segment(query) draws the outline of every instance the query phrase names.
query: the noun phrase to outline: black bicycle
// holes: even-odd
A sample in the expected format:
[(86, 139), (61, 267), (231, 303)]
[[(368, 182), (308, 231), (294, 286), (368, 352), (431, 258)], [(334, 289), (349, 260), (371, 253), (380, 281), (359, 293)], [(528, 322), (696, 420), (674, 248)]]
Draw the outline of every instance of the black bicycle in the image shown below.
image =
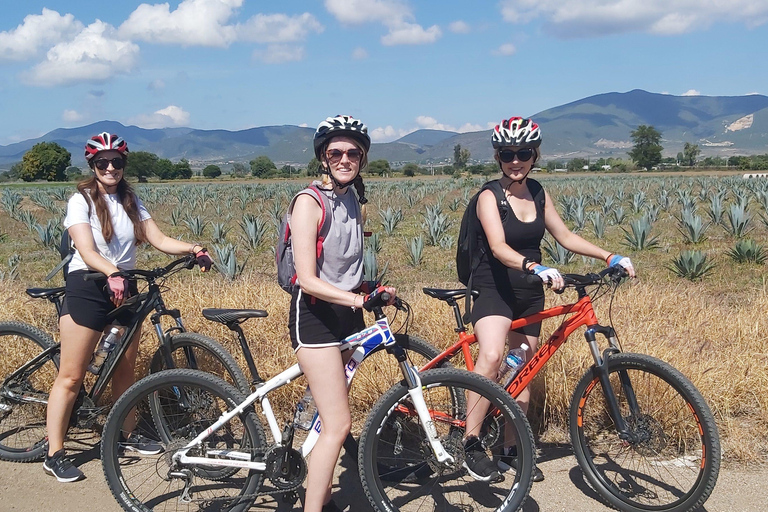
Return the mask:
[[(132, 317), (116, 346), (107, 357), (90, 389), (82, 386), (70, 419), (70, 425), (80, 428), (92, 428), (100, 416), (105, 416), (111, 405), (98, 405), (118, 364), (128, 348), (133, 337), (144, 321), (149, 316), (159, 342), (159, 347), (152, 357), (149, 372), (154, 373), (167, 369), (178, 368), (198, 369), (218, 376), (245, 393), (249, 390), (249, 384), (233, 356), (216, 341), (208, 337), (186, 331), (178, 309), (168, 309), (162, 297), (166, 278), (184, 269), (192, 269), (195, 265), (195, 257), (189, 256), (174, 261), (166, 266), (150, 270), (135, 269), (122, 272), (127, 278), (146, 281), (146, 288), (109, 314), (110, 321), (124, 312), (131, 311)], [(59, 362), (60, 346), (50, 335), (31, 325), (16, 321), (0, 322), (0, 368), (9, 369), (0, 376), (0, 459), (23, 462), (37, 460), (43, 457), (46, 449), (46, 411), (49, 391), (56, 377)], [(65, 291), (64, 287), (52, 288), (32, 288), (25, 290), (30, 297), (48, 299), (60, 312)], [(164, 317), (170, 317), (174, 324), (165, 329), (161, 321)], [(103, 278), (103, 274), (86, 274), (85, 279)]]

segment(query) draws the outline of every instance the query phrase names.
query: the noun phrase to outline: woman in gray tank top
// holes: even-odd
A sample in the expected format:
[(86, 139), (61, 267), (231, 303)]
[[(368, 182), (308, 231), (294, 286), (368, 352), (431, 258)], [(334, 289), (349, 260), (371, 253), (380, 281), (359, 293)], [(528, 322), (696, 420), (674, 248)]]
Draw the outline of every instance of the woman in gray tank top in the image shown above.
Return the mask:
[[(342, 339), (364, 328), (362, 312), (364, 297), (358, 293), (363, 280), (363, 229), (365, 191), (360, 171), (367, 166), (367, 154), (371, 142), (364, 124), (349, 116), (328, 117), (319, 125), (314, 137), (314, 152), (321, 165), (323, 180), (315, 184), (328, 199), (328, 211), (323, 212), (324, 207), (313, 193), (300, 193), (295, 200), (290, 220), (290, 226), (298, 286), (292, 291), (289, 319), (291, 341), (314, 398), (323, 427), (309, 463), (304, 506), (304, 512), (330, 512), (340, 509), (331, 501), (330, 492), (334, 468), (344, 441), (351, 427), (351, 422), (343, 360), (339, 347)], [(324, 213), (330, 220), (330, 229), (318, 249), (318, 234)], [(386, 291), (395, 296), (396, 289), (387, 287)]]

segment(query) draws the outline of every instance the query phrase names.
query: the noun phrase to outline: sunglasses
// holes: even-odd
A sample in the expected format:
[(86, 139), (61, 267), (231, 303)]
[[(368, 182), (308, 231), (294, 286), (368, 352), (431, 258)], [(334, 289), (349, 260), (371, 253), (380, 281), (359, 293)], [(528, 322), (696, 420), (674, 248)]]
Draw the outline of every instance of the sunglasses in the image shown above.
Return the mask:
[(534, 150), (531, 148), (522, 148), (521, 150), (515, 151), (507, 149), (500, 151), (498, 155), (500, 160), (505, 163), (510, 163), (516, 159), (521, 162), (526, 162), (531, 159), (534, 155)]
[(95, 161), (95, 167), (98, 169), (103, 171), (108, 169), (110, 162), (115, 170), (120, 170), (124, 168), (124, 162), (123, 158), (119, 157), (115, 157), (110, 160), (105, 158), (100, 158)]
[(336, 164), (341, 161), (342, 157), (346, 154), (349, 160), (352, 161), (358, 162), (361, 160), (363, 153), (360, 149), (351, 149), (343, 151), (336, 149), (332, 149), (328, 151), (327, 150), (326, 155), (330, 163)]

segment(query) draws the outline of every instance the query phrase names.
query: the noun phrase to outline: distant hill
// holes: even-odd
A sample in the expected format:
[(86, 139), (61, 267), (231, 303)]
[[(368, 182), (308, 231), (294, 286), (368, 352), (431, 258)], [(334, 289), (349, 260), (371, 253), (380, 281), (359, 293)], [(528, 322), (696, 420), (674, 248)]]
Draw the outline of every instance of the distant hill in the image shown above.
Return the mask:
[[(625, 93), (608, 92), (542, 111), (532, 117), (542, 126), (544, 141), (542, 147), (545, 159), (558, 158), (613, 156), (625, 157), (632, 144), (630, 134), (639, 124), (651, 125), (663, 133), (664, 155), (675, 156), (686, 142), (698, 144), (704, 155), (722, 155), (768, 153), (768, 97), (760, 95), (730, 97), (676, 96), (633, 90)], [(0, 165), (20, 161), (24, 153), (40, 141), (58, 142), (73, 154), (73, 165), (85, 165), (82, 157), (84, 141), (99, 131), (117, 132), (128, 141), (131, 149), (149, 151), (175, 161), (185, 157), (194, 163), (225, 163), (233, 161), (248, 161), (258, 155), (266, 155), (277, 163), (306, 164), (314, 156), (311, 148), (314, 129), (289, 125), (257, 127), (238, 131), (216, 130), (198, 130), (186, 128), (146, 129), (105, 121), (81, 127), (54, 130), (39, 138), (0, 147)], [(394, 163), (416, 162), (422, 164), (451, 162), (456, 143), (470, 150), (473, 161), (491, 160), (490, 130), (466, 133), (437, 130), (418, 130), (393, 142), (372, 144), (370, 159), (386, 159)]]

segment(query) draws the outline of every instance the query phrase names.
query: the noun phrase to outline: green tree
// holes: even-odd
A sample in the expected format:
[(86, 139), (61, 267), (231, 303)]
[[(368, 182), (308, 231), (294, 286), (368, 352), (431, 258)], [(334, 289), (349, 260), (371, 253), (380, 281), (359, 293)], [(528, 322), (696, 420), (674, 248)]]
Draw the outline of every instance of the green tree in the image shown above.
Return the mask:
[(466, 165), (470, 157), (470, 151), (467, 149), (463, 149), (459, 143), (454, 146), (454, 165), (453, 163), (455, 169), (463, 169)]
[(148, 177), (155, 175), (159, 175), (156, 169), (159, 159), (157, 155), (153, 153), (144, 151), (136, 151), (130, 153), (127, 162), (125, 173), (128, 176), (137, 177), (139, 182), (146, 182)]
[(174, 179), (190, 179), (193, 173), (190, 164), (188, 160), (183, 157), (178, 163), (174, 164)]
[(232, 176), (240, 178), (245, 177), (248, 173), (248, 168), (244, 164), (240, 162), (235, 162), (232, 167)]
[(686, 142), (683, 149), (683, 160), (686, 165), (693, 167), (696, 163), (697, 159), (701, 152), (698, 145)]
[(320, 168), (322, 166), (317, 158), (312, 158), (308, 164), (307, 168), (307, 172), (308, 176), (318, 176), (321, 172)]
[(209, 179), (214, 179), (222, 174), (221, 168), (217, 165), (212, 164), (205, 167), (202, 172), (203, 176)]
[(81, 179), (83, 175), (82, 171), (79, 167), (73, 166), (69, 166), (65, 171), (66, 177), (68, 181), (75, 181)]
[(663, 148), (660, 143), (662, 134), (652, 126), (640, 125), (637, 129), (631, 132), (631, 137), (635, 147), (628, 153), (630, 157), (639, 167), (643, 167), (649, 170), (660, 162), (662, 158), (661, 155)]
[(589, 165), (588, 160), (583, 158), (573, 158), (567, 163), (567, 168), (569, 172), (575, 172), (582, 171), (584, 167)]
[(155, 165), (154, 169), (155, 173), (160, 179), (164, 180), (168, 180), (175, 179), (176, 173), (174, 168), (174, 164), (168, 159), (158, 159)]
[(65, 148), (54, 142), (42, 142), (35, 145), (28, 151), (24, 155), (22, 159), (22, 169), (20, 177), (25, 181), (32, 181), (38, 179), (45, 179), (48, 181), (66, 181), (66, 170), (71, 164), (71, 154)]
[(277, 169), (273, 161), (265, 155), (261, 155), (249, 162), (252, 175), (258, 178), (264, 178), (274, 173)]
[(386, 173), (391, 172), (391, 168), (388, 160), (384, 159), (380, 159), (369, 162), (368, 171), (371, 174), (376, 174), (382, 176)]
[(419, 170), (418, 165), (417, 165), (413, 163), (409, 163), (404, 166), (403, 165), (402, 171), (405, 176), (414, 177)]
[(289, 178), (293, 176), (294, 175), (298, 175), (298, 172), (296, 168), (290, 165), (286, 164), (280, 169), (281, 176), (282, 175)]

